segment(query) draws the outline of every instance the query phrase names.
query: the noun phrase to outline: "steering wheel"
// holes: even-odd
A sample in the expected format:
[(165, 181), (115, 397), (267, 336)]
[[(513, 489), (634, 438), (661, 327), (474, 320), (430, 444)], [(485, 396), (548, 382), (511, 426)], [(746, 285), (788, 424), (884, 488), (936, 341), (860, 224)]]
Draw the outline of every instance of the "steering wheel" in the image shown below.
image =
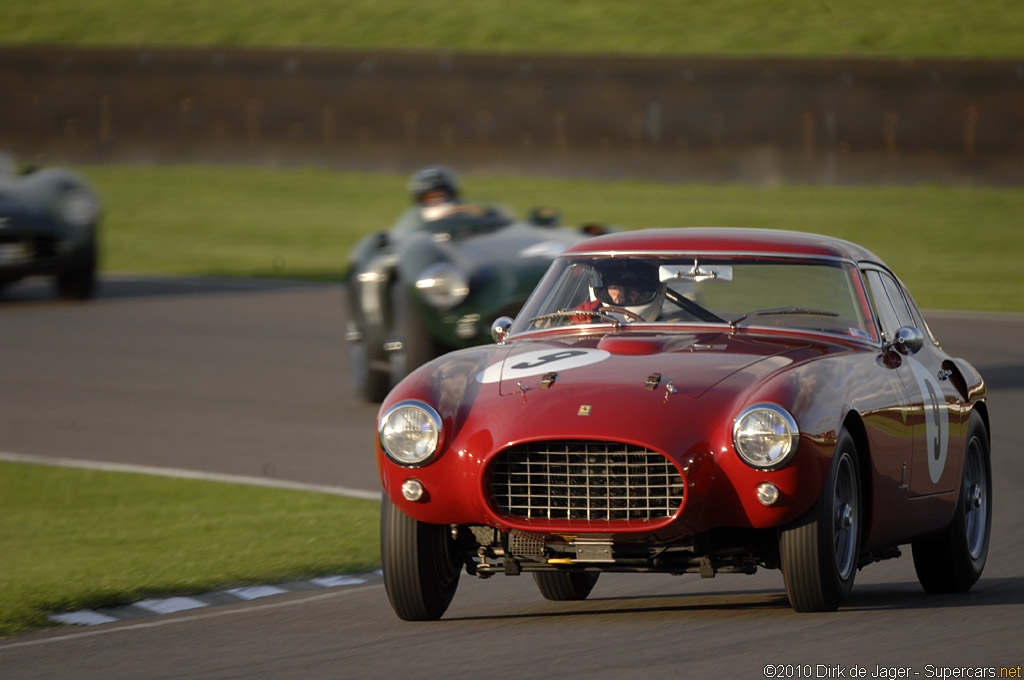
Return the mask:
[(606, 306), (599, 307), (598, 311), (606, 313), (619, 313), (635, 321), (645, 322), (647, 320), (640, 315), (622, 307), (612, 306)]

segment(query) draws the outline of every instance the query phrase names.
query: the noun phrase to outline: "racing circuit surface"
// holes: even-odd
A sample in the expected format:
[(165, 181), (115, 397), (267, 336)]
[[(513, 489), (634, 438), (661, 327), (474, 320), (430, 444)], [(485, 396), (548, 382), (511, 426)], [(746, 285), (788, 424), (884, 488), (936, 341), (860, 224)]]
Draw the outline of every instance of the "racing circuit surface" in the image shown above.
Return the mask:
[[(417, 678), (553, 676), (600, 678), (762, 678), (773, 677), (1022, 677), (1024, 629), (1024, 463), (1020, 454), (1024, 447), (1024, 316), (931, 313), (928, 322), (947, 350), (970, 359), (988, 380), (992, 420), (995, 509), (989, 560), (981, 581), (965, 595), (926, 596), (917, 582), (908, 547), (902, 557), (861, 570), (848, 605), (833, 614), (796, 614), (788, 606), (779, 572), (762, 570), (754, 576), (603, 575), (588, 601), (559, 603), (543, 600), (529, 576), (475, 579), (464, 574), (454, 602), (441, 622), (402, 623), (392, 613), (380, 581), (88, 627), (69, 627), (0, 640), (0, 678), (57, 678)], [(338, 286), (264, 281), (111, 277), (103, 281), (97, 301), (84, 304), (56, 302), (41, 282), (11, 288), (0, 308), (0, 451), (261, 477), (374, 491), (379, 489), (372, 449), (376, 408), (349, 395), (343, 290)]]

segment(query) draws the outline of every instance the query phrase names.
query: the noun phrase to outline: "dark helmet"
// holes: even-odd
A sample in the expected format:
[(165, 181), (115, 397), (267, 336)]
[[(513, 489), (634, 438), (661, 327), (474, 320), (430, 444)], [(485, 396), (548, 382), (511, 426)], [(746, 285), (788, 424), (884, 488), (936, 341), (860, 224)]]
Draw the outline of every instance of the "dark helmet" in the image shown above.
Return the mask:
[(632, 290), (630, 305), (645, 305), (654, 301), (662, 291), (663, 285), (659, 278), (658, 267), (646, 262), (630, 259), (609, 259), (595, 264), (595, 269), (600, 279), (594, 287), (594, 295), (605, 304), (614, 304), (608, 293), (608, 287), (620, 287)]
[(561, 219), (561, 214), (556, 210), (549, 207), (536, 207), (530, 212), (529, 219), (530, 223), (539, 226), (559, 226)]
[(407, 186), (414, 203), (419, 203), (433, 193), (438, 191), (438, 196), (450, 201), (458, 199), (460, 191), (459, 181), (455, 171), (443, 165), (432, 165), (417, 170), (410, 178)]

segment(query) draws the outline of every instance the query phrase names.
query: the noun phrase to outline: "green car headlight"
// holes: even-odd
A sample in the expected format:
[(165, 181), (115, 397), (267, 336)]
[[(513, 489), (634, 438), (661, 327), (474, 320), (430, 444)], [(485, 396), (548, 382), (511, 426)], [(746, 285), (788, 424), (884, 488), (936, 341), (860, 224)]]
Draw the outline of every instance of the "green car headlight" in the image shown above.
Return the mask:
[(57, 211), (61, 219), (66, 223), (76, 228), (82, 228), (92, 224), (97, 220), (100, 210), (99, 202), (88, 192), (76, 189), (66, 192), (61, 198), (57, 206)]
[(427, 463), (438, 450), (442, 434), (442, 422), (437, 412), (426, 403), (413, 400), (406, 400), (399, 403), (389, 409), (381, 419), (378, 428), (378, 436), (381, 447), (387, 456), (397, 464), (409, 467), (418, 467)]
[(464, 274), (455, 267), (446, 263), (439, 263), (425, 269), (415, 283), (416, 288), (422, 295), (425, 301), (436, 308), (444, 310), (450, 309), (461, 303), (469, 294), (470, 290), (468, 281)]
[(736, 450), (747, 465), (757, 468), (768, 469), (779, 467), (786, 463), (796, 450), (799, 438), (799, 430), (793, 417), (784, 409), (777, 405), (769, 403), (759, 403), (745, 409), (736, 419), (733, 426), (733, 442)]

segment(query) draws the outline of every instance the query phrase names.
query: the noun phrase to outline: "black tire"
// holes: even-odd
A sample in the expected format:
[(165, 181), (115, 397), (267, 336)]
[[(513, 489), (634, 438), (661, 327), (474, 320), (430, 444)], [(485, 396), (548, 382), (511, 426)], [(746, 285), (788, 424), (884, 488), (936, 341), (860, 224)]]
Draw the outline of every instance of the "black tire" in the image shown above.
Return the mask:
[(587, 598), (598, 580), (601, 572), (580, 572), (543, 571), (532, 573), (541, 595), (548, 600), (557, 601), (583, 600)]
[(392, 308), (392, 330), (394, 338), (400, 346), (389, 351), (388, 356), (391, 385), (393, 387), (411, 372), (439, 355), (437, 343), (433, 339), (425, 322), (410, 301), (403, 283), (399, 280), (392, 288), (391, 296)]
[(389, 372), (376, 367), (386, 361), (383, 348), (381, 343), (374, 343), (368, 338), (365, 330), (356, 325), (352, 330), (352, 335), (359, 338), (349, 341), (350, 363), (350, 374), (355, 395), (367, 402), (381, 402), (386, 396), (390, 388), (390, 377)]
[(991, 531), (992, 507), (992, 486), (989, 441), (983, 420), (977, 412), (972, 412), (969, 424), (961, 488), (952, 522), (940, 535), (912, 543), (913, 560), (918, 579), (928, 594), (967, 592), (980, 577), (986, 563)]
[(408, 621), (420, 621), (437, 620), (445, 613), (453, 598), (457, 588), (461, 567), (448, 526), (426, 524), (408, 517), (384, 497), (382, 501), (380, 537), (383, 578), (388, 598), (395, 613), (402, 619)]
[(92, 240), (75, 259), (73, 263), (65, 270), (57, 274), (55, 282), (57, 293), (62, 299), (73, 300), (82, 300), (91, 299), (94, 294), (97, 275), (98, 261), (97, 244)]
[(779, 543), (781, 564), (787, 595), (793, 609), (802, 612), (833, 611), (839, 607), (851, 591), (858, 566), (862, 513), (858, 456), (853, 438), (844, 429), (839, 436), (829, 477), (817, 502), (804, 516), (782, 530)]

